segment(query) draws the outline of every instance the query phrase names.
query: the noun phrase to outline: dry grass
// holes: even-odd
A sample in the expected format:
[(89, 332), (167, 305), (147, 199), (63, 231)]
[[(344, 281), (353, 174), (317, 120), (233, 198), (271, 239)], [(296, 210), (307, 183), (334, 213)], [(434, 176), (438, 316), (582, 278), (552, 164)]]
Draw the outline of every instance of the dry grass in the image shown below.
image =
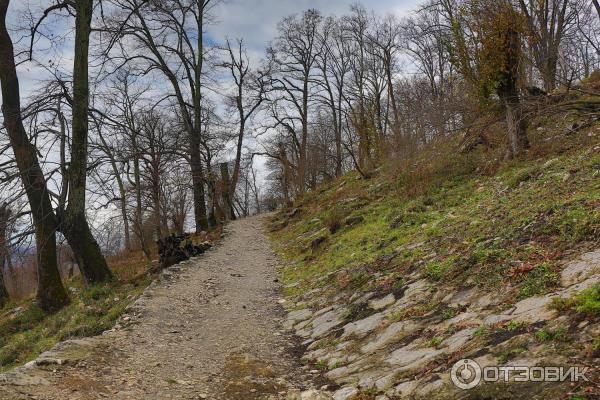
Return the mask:
[(134, 279), (149, 270), (153, 266), (158, 264), (158, 252), (155, 244), (150, 250), (151, 254), (151, 261), (147, 260), (142, 250), (137, 250), (130, 252), (125, 252), (117, 256), (111, 257), (107, 259), (109, 267), (119, 281), (128, 281)]

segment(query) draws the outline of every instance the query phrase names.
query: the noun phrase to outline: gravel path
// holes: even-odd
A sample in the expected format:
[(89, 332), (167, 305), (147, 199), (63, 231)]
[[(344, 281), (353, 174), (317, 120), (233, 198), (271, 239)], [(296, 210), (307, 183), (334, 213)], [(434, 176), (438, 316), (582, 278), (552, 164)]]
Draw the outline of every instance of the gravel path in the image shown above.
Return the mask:
[(277, 261), (263, 232), (264, 217), (254, 217), (231, 223), (226, 230), (226, 236), (220, 244), (203, 256), (176, 267), (175, 272), (167, 271), (158, 284), (153, 285), (124, 320), (122, 326), (97, 338), (76, 342), (71, 349), (56, 356), (62, 359), (74, 358), (65, 365), (56, 365), (55, 360), (50, 360), (50, 365), (33, 367), (4, 378), (0, 388), (0, 399), (46, 399), (50, 400), (81, 399), (207, 399), (240, 400), (284, 398), (289, 388), (298, 387), (311, 380), (310, 373), (300, 366), (294, 354), (295, 339), (287, 336), (281, 325), (286, 315), (279, 303), (280, 289), (275, 268)]

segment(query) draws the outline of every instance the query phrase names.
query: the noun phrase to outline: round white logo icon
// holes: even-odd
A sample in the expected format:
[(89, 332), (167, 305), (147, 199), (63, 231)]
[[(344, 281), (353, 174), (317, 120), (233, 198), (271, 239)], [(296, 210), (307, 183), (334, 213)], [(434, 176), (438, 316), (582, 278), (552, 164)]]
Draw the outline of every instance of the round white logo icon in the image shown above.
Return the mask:
[(462, 389), (466, 390), (474, 388), (481, 382), (482, 376), (482, 369), (475, 361), (468, 359), (462, 359), (455, 363), (451, 371), (451, 379), (454, 385)]

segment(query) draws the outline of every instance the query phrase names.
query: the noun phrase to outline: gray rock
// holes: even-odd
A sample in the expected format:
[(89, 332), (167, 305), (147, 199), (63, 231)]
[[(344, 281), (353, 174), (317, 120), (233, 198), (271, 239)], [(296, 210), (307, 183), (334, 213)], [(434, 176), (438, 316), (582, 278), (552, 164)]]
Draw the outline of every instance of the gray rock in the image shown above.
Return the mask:
[(544, 296), (542, 297), (533, 297), (525, 299), (515, 304), (515, 309), (511, 314), (516, 320), (529, 322), (531, 323), (549, 320), (557, 316), (557, 311), (547, 308), (552, 301), (552, 296)]
[(313, 314), (311, 310), (309, 309), (301, 309), (303, 310), (298, 310), (290, 312), (288, 315), (288, 320), (291, 320), (295, 322), (300, 322), (309, 319)]
[(350, 323), (344, 326), (344, 333), (342, 337), (346, 337), (352, 335), (359, 337), (365, 336), (373, 331), (379, 327), (385, 316), (382, 313), (378, 313), (361, 320)]
[(361, 352), (366, 353), (370, 353), (383, 348), (389, 344), (397, 341), (413, 333), (422, 327), (421, 325), (412, 320), (407, 320), (394, 323), (389, 326), (372, 341), (367, 343), (361, 348)]
[(359, 224), (363, 222), (364, 222), (364, 217), (360, 216), (349, 216), (344, 220), (344, 224), (348, 226), (351, 226)]
[(479, 309), (481, 310), (500, 303), (502, 301), (501, 300), (500, 296), (495, 295), (491, 294), (486, 294), (474, 300), (471, 307), (474, 309)]
[(394, 394), (395, 395), (399, 396), (401, 398), (407, 398), (413, 394), (418, 387), (419, 387), (420, 383), (419, 381), (414, 381), (410, 380), (412, 381), (407, 381), (400, 384), (395, 387)]
[(417, 388), (416, 393), (415, 391), (416, 396), (420, 396), (422, 397), (426, 396), (435, 391), (440, 389), (444, 386), (444, 382), (440, 379), (436, 380), (435, 380)]
[(346, 387), (339, 390), (334, 393), (333, 398), (335, 400), (346, 400), (352, 397), (352, 396), (356, 396), (359, 392), (357, 388), (353, 387)]
[(417, 303), (422, 300), (426, 299), (430, 294), (430, 284), (425, 280), (421, 279), (414, 282), (406, 286), (403, 297), (397, 300), (392, 307), (392, 308), (396, 310), (400, 310), (410, 306)]
[(453, 307), (466, 306), (472, 303), (477, 297), (479, 293), (476, 288), (471, 288), (447, 295), (442, 301), (448, 304)]
[(24, 369), (17, 369), (0, 375), (0, 384), (10, 386), (45, 386), (50, 385), (50, 382), (43, 378), (32, 373), (32, 374), (27, 373)]
[(372, 364), (371, 360), (365, 359), (360, 359), (345, 366), (340, 367), (330, 371), (325, 374), (328, 379), (339, 382), (358, 372), (363, 369), (366, 365)]
[(393, 386), (397, 379), (397, 374), (395, 373), (390, 373), (378, 379), (375, 383), (375, 387), (380, 391), (384, 391), (389, 388)]
[(286, 400), (330, 400), (332, 399), (331, 395), (317, 390), (311, 390), (300, 392), (300, 390), (294, 390), (290, 391), (287, 395)]
[(566, 287), (581, 282), (593, 274), (600, 272), (600, 250), (595, 250), (597, 251), (590, 252), (583, 255), (577, 260), (566, 265), (561, 274), (561, 285)]
[(314, 339), (329, 333), (334, 328), (344, 323), (344, 316), (346, 312), (346, 308), (337, 308), (339, 309), (334, 309), (316, 318), (312, 322), (312, 330), (311, 337)]
[(490, 326), (498, 324), (498, 323), (508, 321), (512, 319), (511, 315), (503, 314), (491, 314), (493, 315), (488, 315), (483, 321), (485, 325)]
[(442, 350), (438, 350), (430, 348), (416, 348), (412, 344), (394, 351), (385, 361), (392, 366), (399, 367), (398, 372), (416, 369), (421, 367), (433, 360), (442, 353)]
[(373, 309), (378, 311), (387, 307), (394, 303), (396, 299), (395, 299), (394, 295), (390, 293), (386, 296), (382, 298), (369, 301), (369, 307)]
[(457, 332), (442, 342), (442, 346), (446, 348), (449, 353), (454, 353), (466, 344), (472, 337), (475, 332), (479, 328), (469, 328)]

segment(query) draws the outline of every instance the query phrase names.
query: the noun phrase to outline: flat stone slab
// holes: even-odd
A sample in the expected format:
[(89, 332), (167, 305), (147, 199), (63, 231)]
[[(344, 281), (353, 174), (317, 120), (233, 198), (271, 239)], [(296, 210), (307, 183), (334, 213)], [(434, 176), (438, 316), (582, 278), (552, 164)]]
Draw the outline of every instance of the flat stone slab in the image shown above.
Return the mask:
[(314, 319), (312, 322), (312, 331), (311, 336), (313, 339), (329, 333), (334, 328), (344, 323), (344, 316), (346, 312), (346, 308), (337, 308), (327, 312)]
[(45, 386), (50, 385), (50, 382), (43, 378), (34, 374), (29, 374), (23, 369), (16, 369), (16, 370), (0, 375), (0, 384), (10, 386)]
[(370, 353), (376, 351), (385, 347), (389, 344), (393, 343), (413, 333), (422, 328), (420, 324), (412, 320), (407, 320), (394, 323), (390, 325), (372, 341), (368, 343), (361, 348), (361, 353)]
[(381, 313), (377, 313), (366, 318), (355, 322), (350, 323), (344, 326), (344, 333), (342, 337), (346, 337), (350, 335), (354, 335), (358, 337), (363, 337), (370, 333), (379, 327), (384, 319), (384, 315)]
[(386, 296), (382, 298), (378, 299), (374, 299), (369, 301), (369, 307), (373, 309), (378, 311), (383, 309), (391, 305), (396, 301), (395, 296), (391, 293)]
[(600, 250), (585, 253), (576, 260), (567, 264), (561, 273), (561, 285), (565, 287), (581, 282), (593, 274), (600, 272)]
[(407, 370), (416, 369), (421, 367), (437, 357), (440, 354), (444, 352), (433, 348), (421, 348), (417, 349), (412, 345), (408, 345), (393, 352), (385, 361), (389, 364), (396, 367), (400, 367), (398, 370), (399, 372)]

